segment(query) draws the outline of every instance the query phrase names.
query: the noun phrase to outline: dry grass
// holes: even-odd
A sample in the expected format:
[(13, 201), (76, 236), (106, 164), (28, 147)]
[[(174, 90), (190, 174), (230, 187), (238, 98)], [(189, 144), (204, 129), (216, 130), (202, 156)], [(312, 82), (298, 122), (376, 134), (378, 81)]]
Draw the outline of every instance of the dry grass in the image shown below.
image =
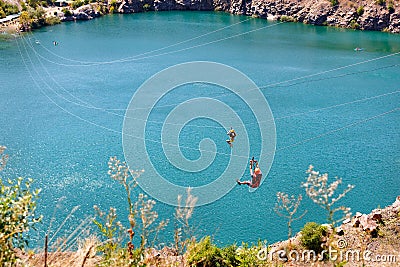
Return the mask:
[[(96, 255), (96, 248), (100, 243), (97, 238), (92, 236), (82, 241), (78, 241), (78, 249), (75, 251), (70, 251), (64, 252), (60, 251), (47, 253), (47, 260), (46, 262), (48, 267), (63, 267), (67, 266), (74, 267), (92, 267), (97, 266), (100, 261), (101, 261), (101, 257)], [(25, 265), (34, 267), (39, 266), (45, 266), (45, 260), (46, 256), (44, 251), (35, 254), (29, 253), (25, 253), (19, 252), (19, 256), (22, 260)]]

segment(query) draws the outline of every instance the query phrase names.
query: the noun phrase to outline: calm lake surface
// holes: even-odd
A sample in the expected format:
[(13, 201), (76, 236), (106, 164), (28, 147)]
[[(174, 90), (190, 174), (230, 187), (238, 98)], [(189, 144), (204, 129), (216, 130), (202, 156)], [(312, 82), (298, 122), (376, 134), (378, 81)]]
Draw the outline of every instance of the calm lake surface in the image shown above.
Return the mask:
[[(259, 239), (275, 242), (287, 236), (286, 222), (273, 212), (278, 191), (305, 196), (299, 211), (308, 210), (307, 215), (293, 226), (297, 232), (307, 220), (325, 223), (325, 213), (308, 199), (299, 184), (304, 181), (309, 164), (313, 164), (316, 169), (343, 178), (342, 190), (348, 183), (356, 186), (339, 204), (351, 207), (353, 212), (369, 213), (373, 209), (391, 204), (400, 193), (400, 120), (399, 113), (400, 67), (400, 35), (375, 32), (365, 32), (287, 23), (282, 23), (212, 12), (161, 12), (127, 15), (112, 15), (86, 22), (67, 23), (41, 29), (14, 39), (0, 41), (0, 144), (6, 145), (10, 158), (7, 170), (2, 173), (3, 177), (31, 177), (35, 179), (35, 187), (43, 188), (37, 209), (44, 215), (44, 221), (31, 237), (33, 244), (42, 244), (45, 231), (53, 234), (76, 205), (80, 207), (64, 224), (57, 236), (68, 235), (85, 218), (94, 214), (93, 204), (106, 210), (111, 206), (116, 207), (122, 222), (126, 223), (127, 206), (123, 188), (107, 176), (107, 160), (112, 155), (124, 160), (121, 133), (125, 111), (132, 96), (142, 83), (161, 70), (179, 63), (194, 61), (212, 61), (228, 65), (244, 73), (258, 85), (269, 104), (275, 119), (277, 149), (271, 169), (261, 187), (252, 194), (243, 186), (237, 186), (216, 202), (196, 208), (193, 221), (199, 235), (213, 235), (216, 241), (225, 244), (244, 241), (255, 242)], [(177, 170), (167, 162), (160, 143), (149, 143), (149, 156), (156, 168), (173, 183), (186, 186), (197, 186), (211, 182), (229, 163), (230, 148), (225, 143), (226, 129), (209, 120), (197, 120), (183, 128), (179, 136), (183, 155), (193, 161), (201, 155), (197, 148), (203, 138), (213, 139), (219, 152), (214, 163), (200, 175)], [(253, 120), (251, 113), (245, 110), (233, 94), (211, 85), (197, 90), (180, 89), (164, 97), (149, 118), (146, 138), (159, 140), (163, 119), (176, 105), (193, 97), (205, 96), (225, 102), (239, 113), (245, 122)], [(159, 202), (155, 207), (161, 218), (173, 218), (174, 207)], [(173, 241), (172, 224), (161, 236), (161, 241), (167, 243)], [(252, 150), (259, 151), (260, 145), (255, 134)], [(250, 125), (247, 129), (250, 137), (258, 129)], [(364, 49), (359, 52), (353, 51), (356, 46)], [(248, 177), (247, 169), (241, 180)]]

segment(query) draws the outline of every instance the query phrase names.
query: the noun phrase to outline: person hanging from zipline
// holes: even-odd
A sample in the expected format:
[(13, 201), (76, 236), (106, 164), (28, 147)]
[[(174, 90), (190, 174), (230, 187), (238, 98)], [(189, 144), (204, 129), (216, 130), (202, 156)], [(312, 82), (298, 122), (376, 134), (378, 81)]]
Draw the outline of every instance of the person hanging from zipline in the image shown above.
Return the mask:
[[(261, 181), (262, 177), (262, 173), (257, 160), (256, 159), (255, 161), (253, 156), (251, 160), (250, 161), (250, 166), (249, 164), (251, 179), (252, 180), (244, 181), (243, 182), (238, 179), (237, 178), (237, 183), (240, 185), (245, 184), (252, 188), (256, 188), (260, 186)], [(254, 167), (254, 171), (253, 169)]]
[(236, 134), (235, 130), (231, 127), (229, 131), (228, 130), (227, 134), (229, 137), (229, 139), (225, 141), (230, 145), (231, 149), (233, 146), (232, 142), (233, 143), (236, 136)]

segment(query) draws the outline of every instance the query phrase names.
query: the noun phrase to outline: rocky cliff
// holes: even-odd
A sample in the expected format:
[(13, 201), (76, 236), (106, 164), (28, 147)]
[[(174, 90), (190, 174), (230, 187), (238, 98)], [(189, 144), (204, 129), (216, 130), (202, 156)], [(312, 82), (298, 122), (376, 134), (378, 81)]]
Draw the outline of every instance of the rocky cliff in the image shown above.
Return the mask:
[[(332, 256), (329, 260), (321, 261), (294, 260), (297, 254), (293, 253), (289, 254), (285, 251), (298, 251), (300, 255), (305, 255), (300, 241), (302, 233), (300, 232), (290, 239), (272, 244), (269, 252), (280, 266), (302, 267), (317, 266), (323, 267), (338, 266), (346, 266), (353, 267), (357, 266), (382, 267), (400, 266), (399, 262), (400, 258), (399, 250), (400, 244), (400, 196), (398, 196), (394, 203), (384, 208), (378, 208), (373, 210), (368, 214), (363, 214), (358, 212), (350, 218), (344, 221), (341, 226), (336, 227), (334, 232), (330, 225), (326, 224), (327, 230), (326, 236), (322, 237), (321, 242), (322, 247), (326, 250), (331, 250)], [(281, 252), (280, 256), (277, 252)]]
[(116, 10), (121, 13), (131, 13), (147, 11), (186, 10), (212, 10), (230, 12), (228, 13), (266, 18), (284, 21), (293, 21), (316, 25), (322, 25), (367, 30), (387, 31), (395, 33), (400, 33), (400, 0), (355, 0), (351, 1), (345, 0), (244, 0), (118, 0), (116, 4)]

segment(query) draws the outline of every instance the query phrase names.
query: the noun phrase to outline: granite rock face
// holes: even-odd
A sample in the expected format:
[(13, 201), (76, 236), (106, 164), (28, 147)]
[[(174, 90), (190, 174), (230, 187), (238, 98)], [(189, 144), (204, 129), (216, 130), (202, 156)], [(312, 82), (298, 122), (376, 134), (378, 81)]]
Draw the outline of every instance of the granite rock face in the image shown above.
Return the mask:
[(73, 11), (70, 15), (66, 16), (61, 13), (61, 18), (60, 16), (61, 21), (67, 21), (84, 20), (88, 20), (101, 16), (101, 15), (95, 8), (95, 7), (89, 4), (80, 7)]
[[(332, 1), (324, 0), (117, 0), (115, 10), (120, 13), (133, 13), (149, 11), (189, 10), (220, 11), (228, 12), (232, 14), (251, 16), (276, 20), (301, 22), (309, 24), (330, 26), (365, 30), (386, 31), (394, 33), (400, 33), (400, 4), (399, 0), (392, 1), (381, 0), (382, 4), (378, 4), (376, 0), (358, 0), (355, 2), (347, 2), (342, 4), (340, 0), (335, 6)], [(66, 20), (81, 19), (91, 19), (97, 15), (93, 9), (86, 7), (85, 9), (76, 10), (72, 18), (66, 18)], [(111, 6), (113, 0), (108, 0), (108, 7)]]
[(353, 217), (343, 221), (342, 225), (336, 230), (337, 233), (351, 231), (351, 228), (361, 228), (365, 232), (369, 234), (374, 237), (376, 237), (380, 225), (384, 224), (384, 219), (392, 218), (396, 218), (399, 214), (400, 210), (400, 196), (398, 196), (393, 204), (383, 209), (375, 209), (369, 214), (364, 214), (357, 212)]

